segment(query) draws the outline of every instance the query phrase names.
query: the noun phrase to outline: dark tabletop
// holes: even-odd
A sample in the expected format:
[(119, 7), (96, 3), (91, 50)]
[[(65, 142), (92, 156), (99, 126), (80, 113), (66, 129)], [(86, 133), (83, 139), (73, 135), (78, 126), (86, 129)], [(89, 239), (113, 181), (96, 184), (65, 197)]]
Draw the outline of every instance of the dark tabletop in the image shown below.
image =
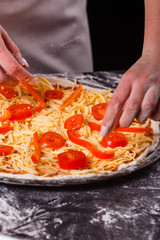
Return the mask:
[[(145, 240), (160, 239), (160, 161), (157, 161), (150, 165), (129, 175), (110, 180), (97, 182), (89, 184), (56, 187), (8, 185), (0, 183), (0, 229), (2, 234), (13, 236), (19, 239), (52, 240), (105, 240), (133, 240)], [(106, 73), (95, 73), (92, 84), (96, 84), (96, 76), (100, 79), (112, 78), (115, 85), (114, 79), (120, 78), (120, 74), (112, 73), (110, 76)]]

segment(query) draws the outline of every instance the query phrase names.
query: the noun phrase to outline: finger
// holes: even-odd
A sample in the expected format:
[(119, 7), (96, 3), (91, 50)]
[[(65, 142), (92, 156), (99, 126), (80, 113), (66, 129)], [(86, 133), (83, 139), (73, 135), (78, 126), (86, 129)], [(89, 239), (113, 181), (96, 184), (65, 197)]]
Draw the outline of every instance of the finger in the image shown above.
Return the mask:
[(113, 127), (117, 117), (128, 97), (130, 93), (130, 85), (123, 81), (123, 78), (122, 78), (112, 97), (110, 102), (108, 105), (107, 110), (103, 119), (101, 129), (101, 135), (104, 136), (108, 134), (111, 130)]
[(32, 80), (33, 78), (33, 76), (22, 67), (16, 60), (6, 47), (4, 43), (2, 42), (1, 41), (0, 48), (0, 63), (7, 71), (9, 73), (15, 77), (19, 80), (25, 80), (27, 79)]
[(0, 86), (5, 86), (14, 87), (18, 85), (19, 81), (13, 76), (8, 73), (7, 72), (0, 64)]
[(143, 122), (147, 120), (147, 119), (154, 111), (157, 105), (160, 95), (159, 91), (159, 87), (153, 86), (150, 88), (149, 88), (144, 97), (143, 102), (142, 100), (140, 111), (137, 117), (137, 118), (139, 122)]
[(144, 89), (137, 84), (133, 87), (133, 88), (129, 97), (124, 107), (123, 112), (120, 118), (119, 123), (121, 127), (129, 127), (133, 121), (134, 119), (137, 115), (140, 109), (141, 103), (143, 99), (144, 93), (145, 95)]
[(118, 114), (115, 121), (113, 126), (111, 130), (112, 131), (116, 130), (120, 125), (119, 124), (119, 120), (122, 114), (123, 110), (124, 109), (121, 109)]
[(151, 120), (152, 119), (156, 121), (160, 120), (160, 98), (155, 109), (151, 116)]
[(28, 63), (27, 62), (22, 56), (19, 49), (16, 45), (11, 39), (7, 33), (3, 28), (1, 28), (2, 32), (2, 34), (1, 35), (6, 47), (12, 54), (19, 63), (24, 67), (29, 67)]

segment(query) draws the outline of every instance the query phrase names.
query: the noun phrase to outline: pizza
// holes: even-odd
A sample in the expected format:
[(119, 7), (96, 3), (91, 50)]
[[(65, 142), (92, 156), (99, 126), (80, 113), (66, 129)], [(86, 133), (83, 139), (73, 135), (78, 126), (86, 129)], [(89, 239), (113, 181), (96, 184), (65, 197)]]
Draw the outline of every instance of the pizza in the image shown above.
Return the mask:
[(23, 81), (16, 87), (12, 89), (5, 87), (0, 87), (0, 110), (1, 114), (0, 119), (0, 175), (9, 176), (21, 176), (40, 179), (54, 179), (59, 178), (64, 179), (68, 177), (74, 178), (95, 175), (104, 175), (119, 171), (128, 167), (136, 164), (144, 159), (150, 152), (154, 151), (158, 144), (159, 140), (159, 123), (149, 119), (144, 123), (140, 123), (135, 119), (130, 127), (126, 128), (119, 128), (104, 137), (100, 136), (100, 128), (103, 117), (113, 93), (113, 89), (102, 90), (85, 86), (78, 84), (76, 80), (72, 82), (68, 80), (64, 80), (52, 78), (48, 79), (42, 77), (38, 77), (31, 83)]

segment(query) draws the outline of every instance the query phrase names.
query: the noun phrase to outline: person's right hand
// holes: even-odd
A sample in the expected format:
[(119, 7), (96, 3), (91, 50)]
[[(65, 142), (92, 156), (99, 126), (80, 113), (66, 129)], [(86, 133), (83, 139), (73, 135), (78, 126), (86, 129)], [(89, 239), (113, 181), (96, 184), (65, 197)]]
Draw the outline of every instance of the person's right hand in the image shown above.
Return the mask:
[(25, 70), (25, 67), (28, 67), (28, 65), (26, 61), (22, 56), (19, 49), (18, 48), (15, 44), (10, 38), (5, 30), (0, 25), (0, 85), (3, 85), (12, 87), (16, 86), (19, 82), (20, 80), (24, 80), (28, 79), (32, 81), (33, 77), (29, 72)]

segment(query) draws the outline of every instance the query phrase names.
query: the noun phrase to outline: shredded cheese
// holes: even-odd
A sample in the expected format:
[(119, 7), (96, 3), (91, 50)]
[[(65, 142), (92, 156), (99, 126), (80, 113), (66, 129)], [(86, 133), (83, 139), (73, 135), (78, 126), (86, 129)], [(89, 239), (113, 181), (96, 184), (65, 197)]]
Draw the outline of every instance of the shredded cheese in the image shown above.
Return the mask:
[[(115, 155), (113, 159), (99, 159), (91, 154), (88, 150), (71, 142), (68, 138), (66, 129), (64, 129), (64, 123), (66, 119), (75, 114), (82, 114), (85, 120), (80, 130), (79, 129), (82, 138), (92, 143), (99, 150), (104, 152), (112, 149), (108, 148), (104, 148), (100, 143), (102, 138), (98, 132), (91, 130), (88, 124), (90, 121), (100, 124), (101, 122), (94, 119), (91, 109), (96, 104), (108, 102), (110, 101), (112, 94), (110, 89), (101, 93), (97, 91), (92, 91), (85, 89), (83, 89), (79, 96), (69, 105), (65, 109), (65, 111), (60, 111), (60, 107), (73, 91), (73, 90), (77, 85), (76, 80), (72, 88), (62, 88), (64, 95), (62, 99), (58, 100), (47, 100), (45, 97), (45, 91), (50, 90), (55, 88), (44, 78), (40, 77), (35, 83), (33, 87), (45, 100), (45, 108), (39, 112), (35, 112), (33, 116), (22, 122), (14, 121), (8, 121), (13, 129), (5, 134), (0, 134), (0, 144), (11, 146), (15, 149), (12, 154), (5, 156), (0, 156), (0, 172), (9, 172), (15, 174), (23, 174), (27, 173), (42, 176), (49, 177), (68, 174), (73, 175), (83, 175), (93, 173), (100, 174), (104, 174), (116, 171), (121, 164), (127, 164), (133, 161), (150, 145), (153, 140), (147, 133), (124, 133), (128, 141), (127, 147), (118, 147), (114, 149)], [(31, 157), (34, 152), (33, 139), (33, 135), (37, 131), (40, 138), (44, 133), (49, 131), (59, 133), (65, 140), (65, 146), (57, 150), (41, 147), (41, 159), (39, 163), (35, 164), (32, 162)], [(64, 170), (60, 168), (58, 163), (57, 154), (64, 152), (71, 149), (81, 151), (86, 154), (88, 161), (88, 165), (85, 169), (75, 170)], [(30, 105), (34, 108), (37, 104), (37, 100), (29, 94), (27, 90), (22, 84), (14, 88), (17, 93), (17, 97), (9, 100), (0, 94), (0, 112), (3, 113), (3, 109), (13, 105), (25, 103)], [(135, 121), (132, 124), (133, 127), (150, 127), (150, 120), (148, 119), (143, 125)], [(61, 86), (56, 86), (58, 90)]]

